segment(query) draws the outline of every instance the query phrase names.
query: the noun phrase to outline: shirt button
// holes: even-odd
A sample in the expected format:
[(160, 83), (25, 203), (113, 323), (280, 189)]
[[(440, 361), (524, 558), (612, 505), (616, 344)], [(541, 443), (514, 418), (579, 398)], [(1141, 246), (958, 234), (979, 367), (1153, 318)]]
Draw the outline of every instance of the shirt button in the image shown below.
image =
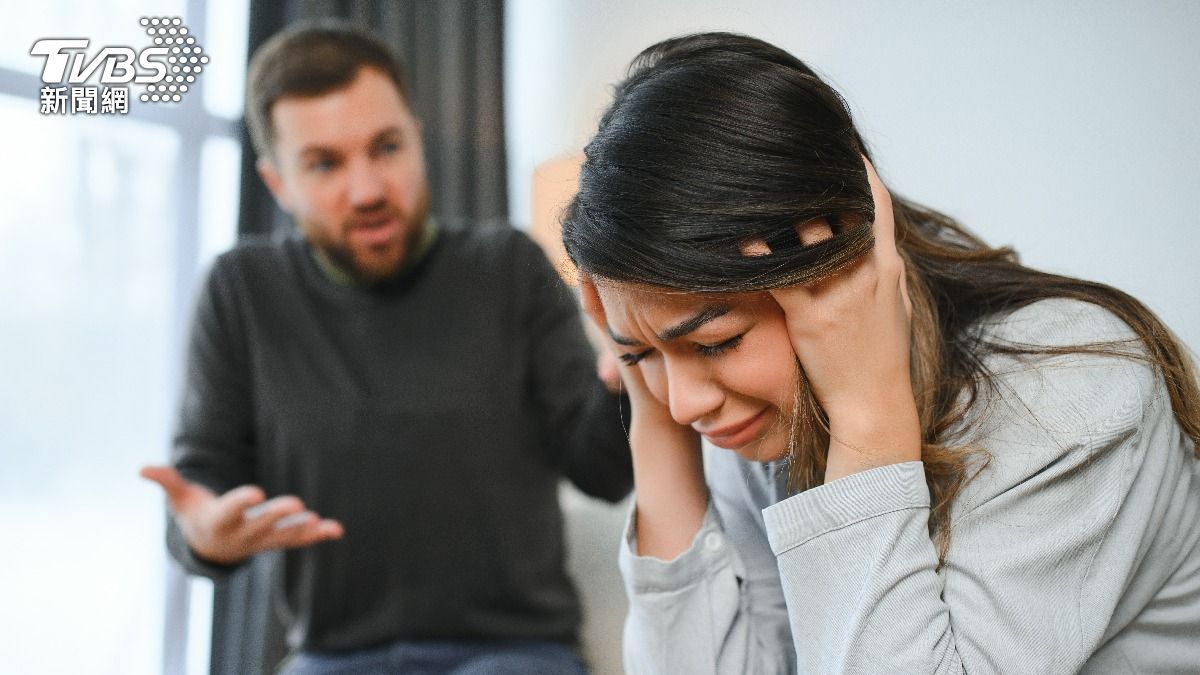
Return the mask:
[(704, 538), (704, 545), (707, 550), (714, 552), (720, 551), (724, 545), (724, 540), (722, 535), (716, 532), (708, 532)]

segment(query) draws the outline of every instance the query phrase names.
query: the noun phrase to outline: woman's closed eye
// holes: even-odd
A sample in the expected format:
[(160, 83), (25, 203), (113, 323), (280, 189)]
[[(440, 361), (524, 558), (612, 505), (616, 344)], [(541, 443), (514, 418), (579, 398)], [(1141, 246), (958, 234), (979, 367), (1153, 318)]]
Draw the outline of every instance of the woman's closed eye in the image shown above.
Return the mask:
[(739, 345), (745, 334), (739, 334), (729, 339), (714, 345), (709, 345), (697, 343), (695, 346), (696, 350), (704, 357), (712, 358), (734, 349)]
[(623, 353), (619, 355), (620, 360), (627, 365), (633, 366), (642, 360), (652, 352), (655, 350), (651, 349), (648, 349), (644, 351), (636, 353)]
[[(713, 345), (698, 343), (693, 344), (695, 350), (702, 356), (706, 358), (714, 358), (737, 348), (745, 334), (740, 334), (721, 342)], [(627, 365), (631, 366), (636, 365), (656, 350), (648, 349), (641, 352), (633, 353), (624, 353), (619, 355), (620, 360)]]

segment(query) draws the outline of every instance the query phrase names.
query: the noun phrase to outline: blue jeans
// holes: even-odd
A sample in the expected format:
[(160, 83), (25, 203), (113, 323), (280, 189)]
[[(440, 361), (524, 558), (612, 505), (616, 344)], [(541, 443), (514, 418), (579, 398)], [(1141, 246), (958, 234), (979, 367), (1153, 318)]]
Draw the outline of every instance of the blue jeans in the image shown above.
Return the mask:
[(349, 652), (299, 652), (286, 659), (279, 670), (279, 675), (375, 675), (380, 674), (427, 675), (587, 675), (587, 668), (573, 649), (560, 643), (531, 640), (508, 641), (422, 641), (400, 642), (381, 647)]

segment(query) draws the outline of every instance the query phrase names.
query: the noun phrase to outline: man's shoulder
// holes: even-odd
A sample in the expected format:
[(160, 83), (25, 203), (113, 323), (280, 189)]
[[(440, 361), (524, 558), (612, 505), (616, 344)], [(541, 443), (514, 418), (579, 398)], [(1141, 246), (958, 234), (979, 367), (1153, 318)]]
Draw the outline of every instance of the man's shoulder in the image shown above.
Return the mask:
[(455, 220), (439, 221), (438, 226), (440, 234), (454, 251), (463, 255), (471, 255), (487, 258), (501, 259), (515, 252), (526, 252), (529, 246), (535, 246), (527, 235), (504, 220), (469, 221)]
[(217, 256), (214, 265), (220, 267), (236, 268), (255, 267), (278, 264), (288, 257), (290, 248), (295, 246), (296, 242), (294, 237), (285, 237), (262, 234), (242, 236), (233, 247)]
[(241, 238), (234, 247), (220, 254), (214, 259), (210, 271), (211, 280), (220, 283), (232, 283), (238, 280), (244, 282), (264, 278), (280, 278), (289, 274), (294, 267), (291, 262), (302, 245), (295, 236), (248, 235)]
[(528, 276), (540, 278), (549, 267), (548, 260), (539, 246), (523, 231), (503, 221), (489, 221), (473, 223), (456, 222), (439, 223), (439, 231), (446, 257), (453, 259), (455, 269), (463, 271), (473, 271), (485, 276), (501, 275), (505, 277), (522, 278)]

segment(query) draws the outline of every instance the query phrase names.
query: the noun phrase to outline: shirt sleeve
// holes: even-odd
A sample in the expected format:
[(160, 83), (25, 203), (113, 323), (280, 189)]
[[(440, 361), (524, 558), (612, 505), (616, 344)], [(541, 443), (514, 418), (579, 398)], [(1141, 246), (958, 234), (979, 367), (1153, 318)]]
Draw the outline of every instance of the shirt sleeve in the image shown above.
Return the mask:
[(757, 675), (795, 672), (795, 658), (788, 629), (788, 619), (774, 558), (766, 542), (759, 511), (770, 489), (763, 481), (771, 481), (760, 464), (745, 462), (727, 451), (705, 447), (705, 469), (710, 488), (710, 501), (701, 526), (687, 550), (671, 561), (636, 555), (635, 511), (631, 511), (618, 557), (630, 604), (624, 635), (625, 668), (629, 674), (676, 673)]
[(516, 259), (524, 277), (519, 292), (528, 298), (525, 322), (530, 338), (531, 397), (542, 414), (546, 431), (545, 445), (551, 459), (578, 488), (589, 495), (615, 502), (625, 497), (632, 487), (632, 463), (623, 421), (629, 419), (628, 403), (623, 397), (609, 393), (596, 374), (594, 353), (583, 331), (581, 312), (576, 299), (540, 249), (522, 233), (516, 232)]
[[(244, 343), (236, 337), (245, 333), (236, 308), (228, 256), (221, 256), (210, 271), (198, 297), (189, 338), (184, 383), (171, 461), (185, 478), (203, 485), (219, 494), (235, 487), (255, 482), (252, 422), (252, 406), (249, 361)], [(190, 572), (213, 578), (223, 576), (236, 567), (212, 564), (195, 556), (172, 518), (168, 518), (167, 546), (171, 554)]]
[(1013, 359), (999, 378), (998, 400), (990, 402), (990, 422), (980, 423), (978, 442), (990, 455), (990, 463), (954, 502), (950, 551), (942, 569), (928, 531), (929, 491), (920, 461), (867, 470), (788, 498), (764, 511), (769, 539), (777, 558), (801, 673), (1019, 673), (1078, 672), (1117, 629), (1109, 623), (1157, 528), (1155, 503), (1175, 454), (1182, 458), (1188, 450), (1151, 366), (1125, 358), (1072, 355), (1023, 364)]

